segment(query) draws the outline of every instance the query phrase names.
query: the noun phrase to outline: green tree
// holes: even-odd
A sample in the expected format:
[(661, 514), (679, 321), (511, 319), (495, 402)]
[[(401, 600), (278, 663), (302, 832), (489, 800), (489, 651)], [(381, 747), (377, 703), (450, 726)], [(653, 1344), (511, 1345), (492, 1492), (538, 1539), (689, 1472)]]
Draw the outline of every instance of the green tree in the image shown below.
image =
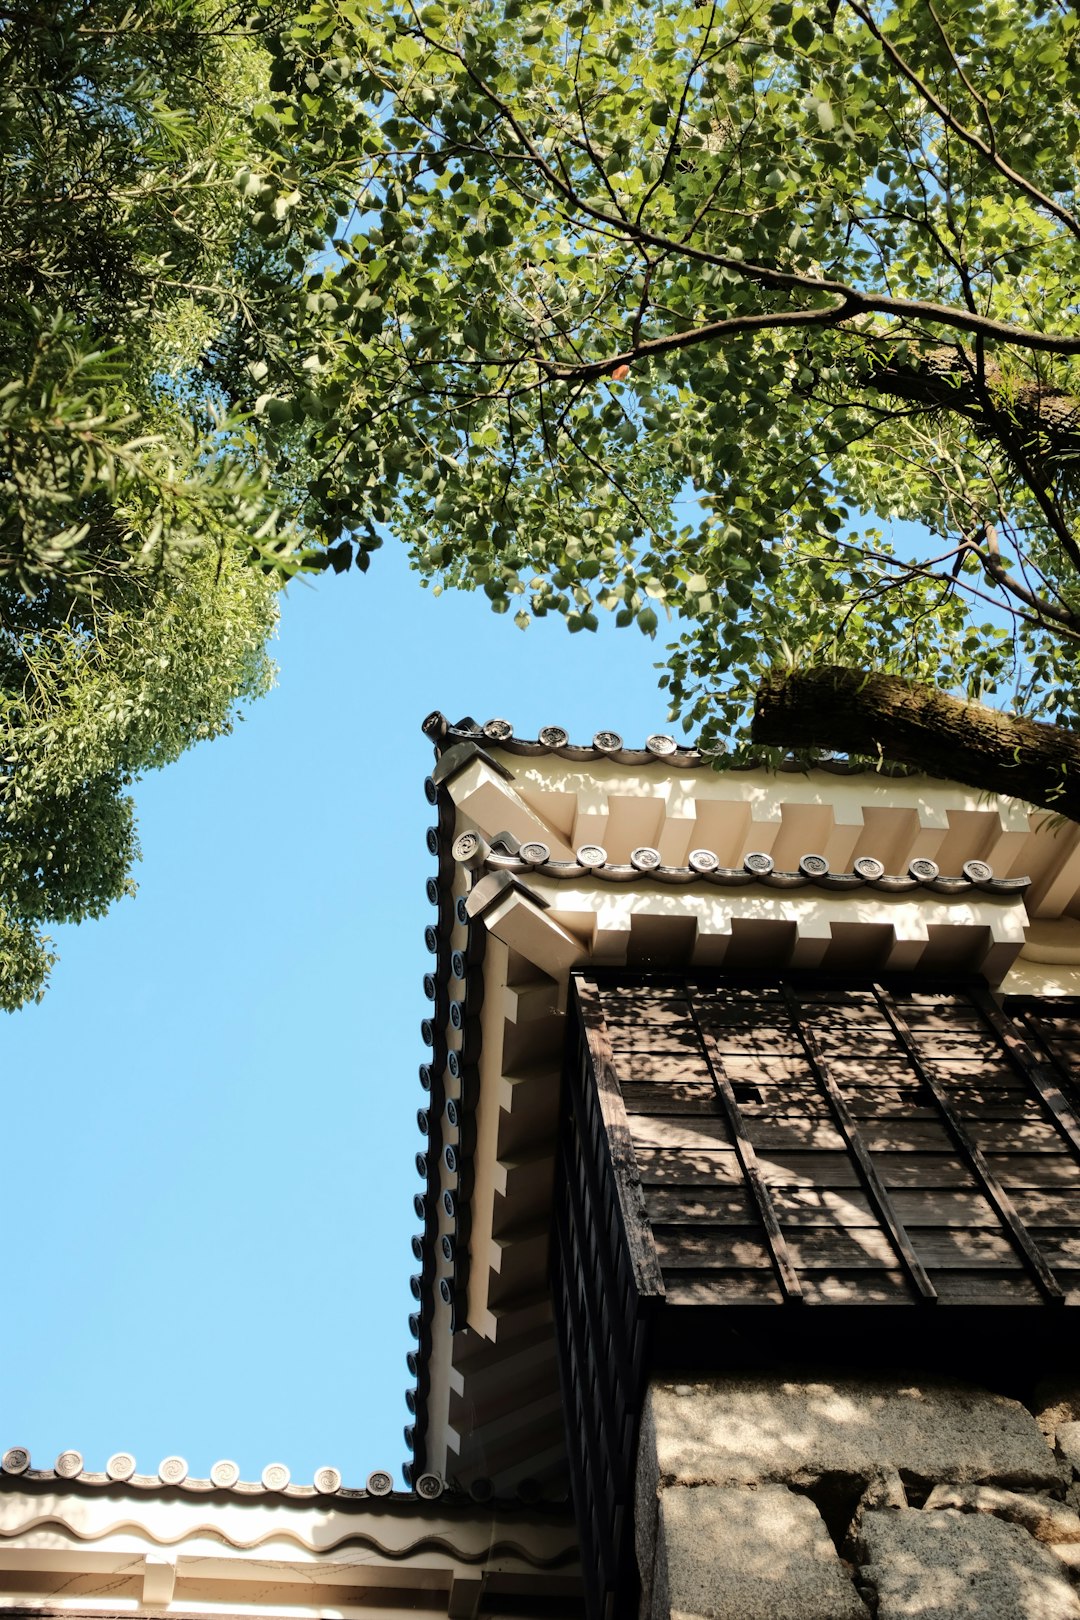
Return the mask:
[(137, 575), (104, 591), (88, 590), (69, 603), (65, 621), (58, 624), (46, 590), (29, 602), (0, 587), (0, 1006), (10, 1011), (32, 999), (40, 1000), (54, 958), (41, 925), (100, 917), (113, 901), (134, 891), (131, 868), (139, 853), (128, 786), (139, 773), (171, 762), (193, 743), (229, 732), (239, 702), (259, 696), (272, 685), (273, 668), (264, 649), (276, 621), (275, 590), (234, 550), (190, 559), (164, 583)]
[[(1080, 640), (1080, 372), (1077, 14), (1061, 0), (768, 0), (468, 4), (318, 0), (275, 45), (274, 111), (294, 144), (333, 138), (354, 152), (356, 211), (308, 288), (321, 365), (311, 385), (323, 408), (309, 423), (310, 495), (330, 531), (357, 518), (389, 524), (434, 584), (481, 588), (519, 623), (555, 611), (579, 631), (606, 609), (652, 637), (665, 610), (683, 622), (666, 677), (675, 707), (714, 744), (746, 750), (758, 694), (757, 741), (885, 754), (1080, 815), (1074, 664)], [(956, 697), (996, 700), (1014, 712), (983, 723)]]
[[(139, 772), (169, 762), (194, 741), (227, 731), (238, 702), (265, 691), (272, 677), (264, 647), (275, 623), (275, 579), (290, 568), (303, 532), (307, 469), (287, 410), (254, 411), (259, 395), (282, 378), (297, 399), (312, 359), (300, 340), (306, 272), (325, 239), (325, 175), (287, 170), (273, 147), (274, 126), (265, 104), (269, 38), (289, 13), (219, 0), (153, 0), (141, 6), (79, 0), (44, 7), (16, 2), (0, 10), (0, 1005), (9, 1009), (41, 994), (52, 958), (41, 925), (97, 915), (129, 889), (137, 846), (127, 786)], [(294, 206), (302, 178), (305, 210)]]

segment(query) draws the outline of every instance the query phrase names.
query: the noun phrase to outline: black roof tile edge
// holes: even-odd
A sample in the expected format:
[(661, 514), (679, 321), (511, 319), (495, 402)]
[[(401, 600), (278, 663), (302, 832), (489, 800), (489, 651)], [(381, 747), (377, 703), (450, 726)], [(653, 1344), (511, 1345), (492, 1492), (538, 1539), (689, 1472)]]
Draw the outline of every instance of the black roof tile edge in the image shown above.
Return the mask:
[[(554, 755), (572, 762), (592, 762), (604, 758), (629, 766), (665, 765), (685, 769), (713, 768), (725, 757), (719, 752), (705, 752), (696, 747), (679, 745), (669, 734), (654, 734), (642, 749), (626, 748), (617, 733), (598, 732), (592, 744), (573, 744), (562, 727), (544, 727), (537, 739), (516, 738), (508, 721), (492, 719), (482, 725), (467, 716), (452, 724), (436, 709), (424, 721), (421, 729), (431, 738), (440, 756), (454, 752), (462, 743), (471, 742), (481, 755), (484, 743), (512, 754), (530, 757)], [(787, 757), (776, 768), (785, 773), (804, 774), (810, 768), (841, 776), (870, 774), (898, 777), (919, 775), (913, 768), (894, 762), (858, 762), (836, 758), (816, 760), (812, 766)], [(744, 772), (766, 767), (765, 759), (726, 765), (725, 769)], [(452, 764), (450, 774), (461, 768), (468, 758), (461, 757), (461, 764)], [(498, 770), (500, 763), (487, 757), (487, 762)]]
[(347, 1509), (371, 1505), (381, 1510), (414, 1510), (420, 1503), (434, 1510), (474, 1511), (479, 1507), (507, 1514), (540, 1512), (556, 1519), (569, 1515), (569, 1504), (549, 1497), (490, 1494), (476, 1487), (468, 1490), (429, 1475), (432, 1485), (427, 1489), (389, 1490), (342, 1486), (334, 1492), (321, 1492), (312, 1486), (291, 1485), (276, 1491), (257, 1482), (239, 1481), (231, 1487), (217, 1486), (208, 1480), (191, 1478), (178, 1484), (162, 1482), (157, 1476), (137, 1474), (126, 1480), (114, 1480), (103, 1472), (85, 1471), (71, 1478), (49, 1470), (28, 1469), (19, 1473), (0, 1471), (0, 1491), (26, 1490), (33, 1495), (46, 1495), (59, 1488), (74, 1495), (90, 1497), (108, 1492), (129, 1495), (134, 1499), (165, 1498), (173, 1501), (193, 1496), (250, 1501), (254, 1496), (301, 1503), (315, 1500)]
[[(467, 895), (454, 902), (453, 885), (457, 864), (450, 854), (457, 810), (446, 786), (459, 769), (478, 756), (506, 775), (506, 771), (477, 748), (457, 757), (455, 768), (438, 775), (438, 766), (425, 783), (426, 800), (438, 809), (437, 826), (427, 845), (438, 858), (437, 876), (428, 883), (428, 895), (437, 908), (437, 921), (425, 933), (434, 954), (435, 1008), (431, 1021), (432, 1061), (426, 1065), (429, 1090), (424, 1202), (423, 1261), (417, 1280), (418, 1308), (412, 1315), (415, 1343), (407, 1358), (416, 1381), (413, 1391), (412, 1459), (405, 1464), (406, 1479), (415, 1478), (425, 1465), (432, 1331), (442, 1282), (448, 1285), (451, 1333), (464, 1327), (470, 1256), (468, 1240), (481, 1040), (482, 970), (488, 931), (481, 920), (486, 906), (466, 908)], [(442, 1188), (440, 1166), (448, 1147), (453, 1149), (468, 1143), (468, 1150), (455, 1158), (456, 1186), (447, 1189), (455, 1200), (455, 1239), (449, 1273), (438, 1279), (439, 1208)], [(564, 1503), (531, 1489), (525, 1480), (514, 1496), (498, 1496), (491, 1481), (477, 1480), (465, 1494), (476, 1504), (514, 1504), (558, 1511)], [(447, 1142), (447, 1102), (456, 1104), (456, 1141)], [(457, 1063), (456, 1098), (447, 1096), (446, 1071), (451, 1063)], [(465, 946), (459, 954), (451, 948), (455, 924), (465, 926)], [(509, 834), (495, 845), (509, 853), (517, 849), (518, 841)], [(485, 876), (482, 866), (471, 873), (470, 894)], [(459, 979), (454, 970), (454, 957), (460, 955), (465, 978)], [(507, 875), (506, 886), (530, 892)], [(460, 984), (463, 994), (451, 997), (450, 986)], [(453, 1044), (459, 1028), (450, 1023), (457, 1016), (461, 1037)], [(455, 1000), (460, 1012), (452, 1014)]]
[[(507, 886), (525, 887), (515, 880), (524, 875), (543, 876), (562, 881), (579, 881), (592, 878), (614, 884), (650, 881), (662, 886), (685, 886), (695, 882), (721, 888), (743, 888), (754, 884), (786, 890), (808, 887), (837, 892), (867, 889), (885, 893), (929, 892), (944, 898), (966, 898), (979, 891), (1000, 899), (1018, 896), (1031, 887), (1031, 877), (996, 878), (985, 862), (967, 863), (977, 870), (950, 877), (939, 873), (934, 862), (920, 862), (927, 870), (922, 873), (888, 874), (879, 861), (880, 872), (872, 874), (858, 871), (833, 872), (821, 856), (806, 855), (807, 869), (791, 872), (763, 866), (721, 867), (711, 851), (695, 851), (712, 859), (714, 866), (667, 866), (660, 861), (657, 850), (637, 851), (633, 854), (656, 858), (651, 864), (525, 860), (518, 855), (499, 855), (492, 849), (485, 858), (483, 869), (489, 878), (502, 877), (510, 881), (487, 899), (484, 909), (498, 901)], [(768, 858), (750, 855), (746, 860), (762, 862)], [(531, 896), (546, 907), (548, 903), (539, 896)]]
[(430, 1384), (428, 1361), (432, 1346), (432, 1327), (435, 1316), (435, 1277), (437, 1270), (438, 1204), (440, 1193), (439, 1159), (441, 1152), (445, 1098), (446, 1032), (449, 998), (448, 986), (451, 943), (455, 920), (453, 894), (454, 864), (448, 853), (456, 817), (453, 802), (445, 788), (431, 776), (424, 782), (426, 799), (437, 808), (437, 824), (428, 834), (429, 854), (434, 841), (437, 864), (436, 877), (427, 881), (427, 897), (436, 905), (436, 922), (425, 930), (425, 941), (436, 957), (433, 975), (435, 998), (431, 1017), (423, 1021), (422, 1030), (431, 1048), (430, 1058), (421, 1064), (420, 1073), (427, 1095), (427, 1151), (417, 1155), (417, 1168), (423, 1167), (424, 1191), (414, 1203), (423, 1208), (422, 1269), (411, 1280), (418, 1308), (409, 1314), (409, 1331), (415, 1343), (407, 1358), (415, 1380), (411, 1402), (406, 1394), (413, 1421), (405, 1427), (405, 1437), (413, 1456), (402, 1467), (409, 1484), (423, 1472), (426, 1459), (427, 1401)]
[[(267, 1486), (260, 1481), (237, 1480), (227, 1485), (194, 1476), (175, 1481), (164, 1480), (158, 1475), (135, 1473), (125, 1478), (114, 1478), (104, 1471), (82, 1470), (73, 1475), (53, 1469), (4, 1469), (0, 1470), (0, 1490), (31, 1489), (35, 1494), (54, 1489), (90, 1495), (112, 1492), (128, 1493), (134, 1497), (163, 1496), (178, 1498), (195, 1496), (249, 1500), (255, 1497), (298, 1502), (313, 1501), (351, 1503), (370, 1501), (413, 1502), (417, 1499), (439, 1501), (448, 1488), (440, 1480), (426, 1490), (394, 1491), (390, 1473), (377, 1470), (368, 1476), (369, 1486), (355, 1487), (342, 1484), (332, 1489), (290, 1482), (280, 1487)], [(370, 1482), (380, 1477), (390, 1482), (390, 1489), (370, 1489)]]
[[(433, 887), (429, 881), (428, 894), (437, 906), (437, 923), (426, 937), (435, 950), (435, 1009), (425, 1033), (431, 1035), (432, 1057), (428, 1066), (427, 1151), (424, 1157), (425, 1180), (422, 1270), (413, 1280), (420, 1308), (410, 1316), (410, 1327), (417, 1342), (408, 1362), (417, 1379), (410, 1404), (414, 1421), (406, 1426), (406, 1438), (413, 1455), (405, 1464), (406, 1479), (416, 1478), (425, 1465), (430, 1379), (428, 1364), (439, 1295), (450, 1311), (451, 1333), (464, 1326), (469, 1266), (468, 1224), (473, 1166), (474, 1113), (479, 1086), (480, 1008), (484, 986), (476, 970), (482, 967), (487, 931), (479, 922), (458, 913), (452, 892), (456, 866), (450, 852), (457, 811), (445, 785), (460, 767), (479, 756), (504, 775), (508, 774), (474, 746), (460, 755), (454, 768), (440, 772), (438, 765), (425, 785), (426, 798), (438, 808), (434, 842), (439, 865)], [(439, 1205), (444, 1198), (440, 1165), (444, 1160), (456, 1183), (445, 1192), (453, 1201), (454, 1228), (448, 1274), (438, 1277)], [(452, 998), (449, 987), (454, 979), (452, 937), (458, 921), (466, 927), (463, 997)], [(446, 1141), (448, 1102), (456, 1115), (456, 1141)], [(454, 1066), (457, 1096), (449, 1099), (446, 1075)], [(469, 1151), (456, 1151), (467, 1143)]]

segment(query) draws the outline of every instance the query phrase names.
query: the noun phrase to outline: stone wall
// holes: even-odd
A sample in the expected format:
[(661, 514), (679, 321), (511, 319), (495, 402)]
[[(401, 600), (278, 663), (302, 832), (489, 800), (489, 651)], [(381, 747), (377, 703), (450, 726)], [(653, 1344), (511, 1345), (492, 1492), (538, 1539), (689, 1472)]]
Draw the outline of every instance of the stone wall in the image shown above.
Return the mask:
[(643, 1620), (950, 1620), (1080, 1620), (1080, 1370), (1074, 1383), (1042, 1387), (1031, 1411), (1017, 1401), (968, 1384), (896, 1376), (821, 1378), (740, 1375), (655, 1381), (648, 1391), (639, 1447), (635, 1519)]

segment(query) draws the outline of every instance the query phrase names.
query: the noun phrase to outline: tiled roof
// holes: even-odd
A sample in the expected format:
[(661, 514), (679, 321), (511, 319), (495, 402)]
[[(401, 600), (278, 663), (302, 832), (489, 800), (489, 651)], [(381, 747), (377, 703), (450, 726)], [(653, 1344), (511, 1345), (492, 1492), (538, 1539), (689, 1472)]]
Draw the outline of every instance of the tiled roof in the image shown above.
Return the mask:
[(207, 1479), (190, 1477), (185, 1459), (174, 1455), (163, 1459), (154, 1474), (139, 1473), (134, 1455), (120, 1451), (109, 1458), (103, 1472), (86, 1469), (83, 1455), (74, 1449), (61, 1452), (49, 1469), (33, 1469), (31, 1454), (24, 1446), (9, 1447), (0, 1458), (0, 1474), (19, 1481), (60, 1482), (112, 1489), (121, 1484), (141, 1492), (173, 1488), (195, 1495), (224, 1491), (243, 1497), (282, 1496), (294, 1499), (321, 1497), (362, 1498), (396, 1496), (406, 1499), (417, 1496), (433, 1501), (443, 1495), (445, 1486), (437, 1474), (419, 1474), (411, 1492), (394, 1492), (393, 1475), (381, 1469), (371, 1473), (362, 1487), (346, 1487), (339, 1469), (325, 1466), (316, 1470), (311, 1484), (292, 1483), (289, 1469), (279, 1462), (266, 1465), (258, 1481), (242, 1481), (237, 1463), (223, 1459), (214, 1464)]
[[(451, 724), (441, 712), (435, 709), (423, 722), (423, 730), (441, 752), (462, 741), (486, 742), (509, 753), (533, 757), (551, 755), (574, 762), (593, 763), (602, 758), (633, 767), (660, 764), (680, 769), (715, 768), (719, 755), (681, 744), (669, 734), (650, 734), (642, 748), (627, 747), (620, 734), (608, 730), (596, 732), (590, 744), (573, 744), (566, 729), (556, 725), (542, 727), (536, 739), (518, 738), (510, 721), (496, 717), (481, 724), (468, 715)], [(815, 761), (815, 768), (837, 775), (858, 775), (867, 772), (888, 775), (916, 774), (908, 767), (896, 764), (855, 762), (839, 758), (823, 758)], [(803, 772), (804, 764), (788, 757), (778, 767), (781, 771)], [(760, 768), (760, 763), (749, 760), (727, 768), (746, 771)]]
[(687, 866), (664, 865), (659, 850), (643, 846), (632, 850), (629, 863), (609, 863), (605, 848), (594, 844), (580, 845), (573, 862), (552, 860), (548, 846), (540, 842), (520, 843), (511, 833), (500, 833), (489, 845), (478, 833), (464, 832), (453, 846), (454, 857), (475, 872), (482, 866), (490, 873), (533, 874), (574, 881), (589, 877), (616, 884), (649, 880), (676, 887), (697, 881), (720, 887), (744, 887), (755, 882), (779, 889), (798, 889), (809, 885), (832, 890), (869, 888), (888, 893), (908, 893), (920, 889), (947, 896), (969, 896), (974, 888), (1002, 897), (1021, 893), (1031, 885), (1027, 877), (998, 879), (989, 864), (978, 859), (966, 862), (960, 875), (943, 875), (934, 860), (914, 859), (903, 874), (888, 874), (883, 863), (870, 855), (859, 858), (850, 872), (832, 872), (825, 857), (812, 853), (803, 856), (796, 871), (777, 871), (769, 854), (748, 852), (741, 868), (722, 867), (716, 854), (706, 848), (691, 851)]
[[(437, 810), (437, 822), (427, 832), (427, 851), (438, 860), (436, 873), (427, 880), (427, 897), (436, 909), (435, 921), (425, 929), (425, 944), (436, 959), (433, 970), (424, 976), (424, 995), (434, 1005), (421, 1024), (422, 1038), (431, 1051), (420, 1067), (420, 1080), (428, 1100), (416, 1115), (425, 1146), (416, 1154), (416, 1165), (425, 1189), (413, 1199), (422, 1228), (413, 1239), (413, 1253), (422, 1268), (409, 1279), (416, 1304), (408, 1320), (415, 1347), (408, 1354), (408, 1367), (416, 1383), (405, 1392), (412, 1418), (404, 1434), (412, 1455), (402, 1469), (408, 1481), (423, 1477), (433, 1322), (438, 1298), (451, 1309), (451, 1326), (462, 1326), (468, 1274), (468, 1219), (471, 1159), (456, 1146), (472, 1133), (471, 1114), (480, 1082), (476, 1065), (480, 1041), (479, 1000), (483, 994), (480, 974), (486, 937), (484, 926), (471, 924), (453, 893), (457, 870), (451, 848), (456, 816), (452, 798), (433, 777), (425, 783), (426, 798)], [(439, 1240), (441, 1203), (453, 1224), (453, 1235)], [(486, 1501), (495, 1488), (479, 1480), (471, 1486), (474, 1498)], [(456, 1099), (447, 1096), (446, 1075), (448, 1066), (460, 1092)], [(453, 949), (454, 930), (465, 927), (464, 949)], [(451, 1027), (461, 1033), (457, 1046), (451, 1050), (447, 1035)], [(451, 1002), (451, 987), (457, 982), (459, 997)], [(455, 1141), (447, 1141), (447, 1125)]]
[[(113, 1480), (104, 1475), (67, 1478), (53, 1470), (0, 1472), (0, 1612), (81, 1616), (155, 1612), (306, 1616), (318, 1620), (328, 1614), (470, 1614), (489, 1582), (509, 1612), (580, 1616), (580, 1570), (576, 1536), (565, 1507), (545, 1512), (510, 1503), (477, 1504), (464, 1493), (433, 1488), (437, 1499), (392, 1490), (390, 1475), (377, 1476), (378, 1489), (316, 1493), (310, 1487), (214, 1489), (207, 1480), (178, 1486), (145, 1476)], [(13, 1448), (17, 1467), (26, 1457), (21, 1448)]]

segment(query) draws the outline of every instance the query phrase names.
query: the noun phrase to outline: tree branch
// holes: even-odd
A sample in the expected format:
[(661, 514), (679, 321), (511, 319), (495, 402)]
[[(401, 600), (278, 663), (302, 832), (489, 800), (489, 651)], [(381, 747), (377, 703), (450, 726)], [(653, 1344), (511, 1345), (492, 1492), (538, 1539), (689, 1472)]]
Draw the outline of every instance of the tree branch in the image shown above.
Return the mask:
[(1049, 619), (1075, 633), (1080, 632), (1080, 617), (1065, 605), (1051, 601), (1039, 595), (1008, 572), (1001, 559), (996, 529), (988, 522), (984, 530), (986, 544), (984, 549), (969, 540), (967, 548), (977, 556), (988, 577), (1017, 599), (1029, 606), (1040, 619)]
[[(1008, 165), (998, 154), (995, 148), (955, 117), (882, 31), (869, 11), (857, 0), (847, 0), (847, 4), (879, 42), (894, 66), (959, 139), (976, 150), (1006, 179), (1039, 207), (1047, 211), (1080, 240), (1080, 220)], [(953, 54), (946, 39), (946, 48)]]
[(1015, 796), (1080, 822), (1080, 739), (1064, 728), (1012, 716), (891, 675), (840, 666), (824, 666), (774, 675), (759, 688), (750, 735), (759, 743), (797, 749), (818, 748), (887, 759), (915, 767), (929, 775), (992, 792)]
[(798, 291), (842, 301), (850, 314), (864, 313), (911, 319), (970, 333), (1017, 348), (1063, 355), (1080, 353), (1080, 334), (1046, 333), (928, 300), (900, 298), (869, 293), (841, 281), (781, 269), (714, 252), (664, 235), (614, 214), (581, 197), (567, 175), (546, 158), (508, 102), (485, 81), (463, 51), (433, 37), (423, 26), (410, 0), (417, 33), (430, 49), (457, 62), (480, 95), (489, 102), (523, 148), (523, 160), (533, 166), (574, 211), (628, 241), (724, 269), (757, 286), (774, 291)]
[(576, 365), (562, 365), (539, 360), (539, 364), (551, 377), (560, 381), (592, 381), (609, 374), (617, 368), (716, 339), (749, 331), (791, 326), (812, 326), (833, 325), (850, 318), (854, 312), (848, 310), (842, 299), (831, 305), (805, 310), (781, 311), (723, 318), (711, 323), (662, 337), (637, 342), (629, 349), (597, 361), (583, 361)]

